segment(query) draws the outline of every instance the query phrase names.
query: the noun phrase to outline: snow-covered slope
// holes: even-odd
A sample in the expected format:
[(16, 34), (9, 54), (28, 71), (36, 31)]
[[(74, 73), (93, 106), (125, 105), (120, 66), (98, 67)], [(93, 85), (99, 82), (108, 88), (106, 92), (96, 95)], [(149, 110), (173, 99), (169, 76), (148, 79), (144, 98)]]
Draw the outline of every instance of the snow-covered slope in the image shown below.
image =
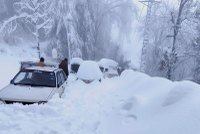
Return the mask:
[[(60, 99), (56, 97), (46, 104), (37, 106), (37, 104), (26, 106), (20, 104), (6, 105), (1, 105), (0, 116), (0, 133), (3, 134), (69, 134), (199, 134), (200, 132), (199, 125), (200, 127), (200, 86), (191, 82), (186, 81), (182, 82), (173, 82), (160, 78), (152, 78), (144, 74), (129, 70), (124, 71), (120, 77), (110, 79), (106, 79), (101, 82), (94, 82), (90, 84), (86, 84), (81, 81), (73, 81), (73, 76), (71, 75), (64, 98)], [(13, 71), (5, 71), (5, 75), (11, 75)], [(1, 74), (1, 81), (3, 76)]]
[(26, 45), (16, 46), (10, 46), (2, 44), (0, 44), (0, 67), (0, 89), (9, 83), (10, 81), (19, 70), (20, 65), (20, 61), (27, 60), (37, 60), (37, 51)]

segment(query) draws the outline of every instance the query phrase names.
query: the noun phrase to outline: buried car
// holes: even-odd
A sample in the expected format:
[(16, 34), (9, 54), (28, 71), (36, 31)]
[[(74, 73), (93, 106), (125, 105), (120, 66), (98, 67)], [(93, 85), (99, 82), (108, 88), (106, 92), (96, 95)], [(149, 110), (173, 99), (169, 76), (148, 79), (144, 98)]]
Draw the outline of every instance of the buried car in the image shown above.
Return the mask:
[(117, 76), (119, 76), (118, 70), (119, 68), (119, 66), (117, 62), (111, 59), (108, 59), (105, 58), (101, 59), (98, 63), (101, 70), (101, 72), (102, 72), (104, 77), (111, 78)]
[(18, 102), (17, 103), (29, 104), (36, 103), (44, 103), (46, 102), (54, 96), (52, 95), (59, 94), (59, 97), (61, 97), (65, 90), (67, 77), (62, 69), (55, 68), (51, 67), (44, 67), (32, 66), (34, 67), (29, 67), (19, 71), (19, 73), (11, 80), (10, 84), (1, 90), (0, 91), (0, 103), (6, 103), (6, 104)]
[(80, 66), (77, 73), (77, 78), (85, 82), (86, 83), (90, 83), (96, 80), (99, 81), (101, 81), (103, 77), (103, 75), (97, 63), (98, 62), (92, 61), (83, 61)]
[(84, 61), (80, 58), (76, 57), (77, 58), (72, 58), (71, 62), (70, 63), (70, 73), (72, 73), (76, 74), (77, 73), (80, 66), (80, 64)]

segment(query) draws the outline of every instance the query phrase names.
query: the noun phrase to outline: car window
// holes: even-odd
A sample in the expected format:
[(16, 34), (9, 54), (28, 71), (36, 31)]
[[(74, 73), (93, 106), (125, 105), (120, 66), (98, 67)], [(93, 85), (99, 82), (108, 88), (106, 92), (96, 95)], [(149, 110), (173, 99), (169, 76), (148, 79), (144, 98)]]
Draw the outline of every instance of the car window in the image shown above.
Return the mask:
[(62, 85), (65, 81), (65, 77), (62, 70), (61, 72), (60, 70), (59, 74), (62, 82), (61, 83)]
[(61, 73), (61, 76), (63, 80), (63, 84), (67, 79), (67, 78), (64, 72), (64, 71), (59, 72)]
[(56, 83), (55, 74), (52, 72), (39, 71), (33, 70), (25, 70), (21, 72), (17, 74), (17, 75), (14, 79), (14, 81), (13, 79), (14, 84), (23, 85), (40, 86), (47, 87), (55, 87), (56, 85)]
[(62, 76), (61, 78), (60, 72), (57, 72), (57, 82), (58, 80), (57, 84), (58, 82), (58, 87), (60, 87), (63, 83)]
[(26, 73), (24, 72), (21, 73), (20, 74), (19, 72), (18, 77), (15, 78), (14, 82), (17, 83), (24, 79), (26, 75)]
[(61, 72), (59, 74), (61, 78), (62, 84), (63, 84), (65, 80), (64, 77)]
[(77, 73), (80, 66), (79, 64), (73, 63), (75, 64), (71, 64), (71, 70), (75, 73)]
[(101, 72), (104, 72), (104, 67), (100, 67), (102, 66), (98, 67), (100, 68)]

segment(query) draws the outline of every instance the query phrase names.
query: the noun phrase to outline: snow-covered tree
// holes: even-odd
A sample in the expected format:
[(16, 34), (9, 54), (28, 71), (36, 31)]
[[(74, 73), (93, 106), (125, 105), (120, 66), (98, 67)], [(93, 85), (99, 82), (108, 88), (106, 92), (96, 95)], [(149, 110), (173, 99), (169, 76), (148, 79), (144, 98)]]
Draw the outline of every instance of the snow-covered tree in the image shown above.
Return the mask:
[(11, 17), (3, 22), (3, 23), (0, 27), (0, 33), (4, 33), (4, 35), (8, 35), (12, 33), (19, 27), (21, 27), (26, 30), (29, 34), (31, 33), (35, 38), (36, 45), (38, 49), (39, 56), (40, 58), (40, 40), (44, 39), (45, 34), (50, 28), (52, 23), (52, 19), (50, 13), (51, 9), (50, 8), (51, 1), (49, 0), (19, 0), (13, 4), (14, 9), (16, 13), (17, 14), (12, 17)]
[(52, 4), (53, 6), (52, 11), (53, 9), (54, 15), (53, 14), (54, 19), (54, 23), (53, 28), (52, 27), (50, 34), (49, 32), (49, 37), (50, 43), (53, 48), (57, 48), (60, 55), (59, 57), (61, 58), (68, 57), (69, 59), (69, 60), (73, 57), (82, 57), (81, 49), (82, 43), (78, 34), (75, 28), (75, 16), (74, 5), (74, 1), (58, 0), (54, 0)]
[[(98, 59), (104, 56), (105, 56), (105, 54), (100, 52), (110, 53), (110, 48), (111, 48), (115, 45), (119, 45), (124, 44), (124, 40), (128, 39), (130, 35), (129, 33), (132, 28), (131, 22), (136, 18), (135, 15), (137, 14), (137, 10), (135, 6), (134, 5), (132, 0), (126, 0), (122, 1), (116, 0), (108, 0), (110, 1), (104, 0), (100, 1), (96, 0), (88, 0), (89, 6), (89, 11), (91, 15), (93, 27), (94, 30), (92, 30), (94, 38), (93, 40), (94, 48), (93, 58)], [(117, 37), (116, 36), (117, 40), (112, 40), (113, 32), (114, 29)]]
[(180, 1), (178, 8), (172, 8), (171, 6), (164, 2), (159, 5), (155, 11), (156, 11), (152, 19), (150, 30), (150, 44), (148, 48), (146, 72), (149, 74), (156, 76), (162, 76), (171, 79), (176, 80), (180, 80), (191, 76), (193, 70), (194, 64), (194, 60), (191, 55), (191, 51), (193, 42), (197, 36), (196, 29), (196, 18), (194, 17), (196, 4), (192, 1), (188, 0), (189, 1)]
[(12, 16), (8, 16), (0, 21), (0, 33), (8, 40), (10, 40), (12, 35), (21, 39), (22, 40), (30, 39), (30, 42), (34, 42), (38, 49), (40, 45), (46, 46), (45, 53), (48, 56), (52, 56), (52, 50), (56, 50), (59, 58), (69, 57), (69, 61), (73, 57), (81, 57), (85, 59), (93, 59), (98, 60), (103, 57), (110, 58), (123, 62), (124, 57), (122, 49), (122, 45), (128, 42), (130, 43), (132, 27), (132, 23), (134, 19), (136, 19), (137, 10), (132, 0), (72, 0), (16, 0), (10, 0), (6, 2), (6, 10), (10, 6), (13, 12)]

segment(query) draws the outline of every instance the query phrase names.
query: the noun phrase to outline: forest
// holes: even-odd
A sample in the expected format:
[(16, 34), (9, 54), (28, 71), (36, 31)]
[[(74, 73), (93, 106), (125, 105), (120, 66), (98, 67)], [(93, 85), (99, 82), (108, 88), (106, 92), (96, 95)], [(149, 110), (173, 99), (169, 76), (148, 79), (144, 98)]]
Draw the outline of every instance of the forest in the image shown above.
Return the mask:
[[(133, 0), (46, 0), (0, 0), (0, 43), (11, 46), (15, 45), (26, 44), (34, 48), (40, 48), (40, 53), (50, 57), (53, 49), (57, 50), (59, 58), (67, 57), (70, 59), (74, 57), (80, 57), (86, 60), (99, 60), (102, 58), (110, 58), (117, 61), (124, 68), (132, 68), (139, 71), (144, 72), (152, 76), (164, 77), (173, 80), (191, 80), (200, 83), (200, 2), (197, 0), (179, 0), (175, 1), (163, 0), (155, 4), (151, 5), (151, 11), (150, 18), (146, 17), (146, 6), (141, 4), (138, 5), (139, 1)], [(137, 61), (127, 56), (127, 53), (131, 53), (131, 48), (133, 54), (135, 49), (139, 49), (140, 53), (139, 57), (140, 67), (135, 67), (131, 66), (131, 62)], [(139, 37), (133, 36), (134, 34), (139, 35)], [(142, 47), (133, 47), (136, 45)]]

